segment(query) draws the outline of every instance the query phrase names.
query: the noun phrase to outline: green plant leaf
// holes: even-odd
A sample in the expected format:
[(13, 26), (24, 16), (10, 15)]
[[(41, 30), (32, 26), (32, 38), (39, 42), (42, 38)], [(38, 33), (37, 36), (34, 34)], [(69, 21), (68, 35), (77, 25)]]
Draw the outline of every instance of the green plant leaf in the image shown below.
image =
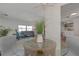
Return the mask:
[(44, 29), (44, 21), (40, 21), (36, 23), (36, 30), (38, 34), (42, 34)]
[(6, 30), (6, 28), (2, 26), (1, 25), (2, 29), (0, 29), (0, 37), (5, 36), (7, 35), (10, 30), (8, 27)]

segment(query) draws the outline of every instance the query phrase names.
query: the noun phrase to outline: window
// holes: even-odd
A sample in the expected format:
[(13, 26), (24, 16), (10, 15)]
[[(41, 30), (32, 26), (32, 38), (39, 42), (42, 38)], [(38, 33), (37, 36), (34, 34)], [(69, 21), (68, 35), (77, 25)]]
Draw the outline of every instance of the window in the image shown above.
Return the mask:
[(32, 26), (27, 26), (27, 31), (32, 31)]
[(18, 25), (18, 30), (19, 32), (24, 31), (26, 31), (26, 26), (24, 25)]
[(22, 25), (18, 25), (18, 30), (19, 32), (24, 31), (33, 31), (33, 27), (31, 26)]

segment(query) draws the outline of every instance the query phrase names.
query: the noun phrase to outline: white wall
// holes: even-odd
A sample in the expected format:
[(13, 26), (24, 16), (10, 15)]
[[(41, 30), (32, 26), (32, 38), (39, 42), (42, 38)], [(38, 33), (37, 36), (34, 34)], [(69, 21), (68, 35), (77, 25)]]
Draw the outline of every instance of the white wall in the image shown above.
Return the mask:
[(76, 17), (72, 19), (74, 23), (74, 34), (79, 36), (79, 17)]
[[(68, 19), (68, 21), (73, 22), (73, 33), (74, 35), (78, 35), (79, 37), (79, 17), (77, 16), (78, 17), (73, 17)], [(66, 21), (65, 19), (64, 21)]]
[[(2, 25), (6, 27), (6, 26), (11, 28), (12, 29), (17, 29), (17, 26), (20, 25), (34, 25), (35, 22), (34, 21), (30, 21), (28, 20), (32, 18), (30, 17), (27, 19), (25, 20), (27, 21), (13, 17), (8, 16), (10, 17), (6, 16), (8, 17), (6, 17), (0, 17), (0, 25)], [(29, 16), (31, 15), (27, 15)]]
[[(0, 19), (0, 25), (2, 25), (6, 27), (6, 26), (9, 27), (13, 29), (17, 29), (17, 26), (21, 24), (25, 24), (25, 22), (23, 21), (18, 20), (14, 19)], [(27, 25), (27, 22), (26, 23)]]
[(61, 49), (60, 45), (61, 45), (60, 37), (60, 33), (61, 29), (59, 28), (61, 28), (60, 23), (61, 25), (61, 17), (59, 16), (61, 16), (60, 12), (60, 8), (62, 7), (58, 6), (55, 6), (53, 7), (48, 7), (46, 11), (46, 36), (47, 38), (52, 40), (56, 42), (56, 55), (60, 55), (60, 50), (61, 52), (60, 48)]

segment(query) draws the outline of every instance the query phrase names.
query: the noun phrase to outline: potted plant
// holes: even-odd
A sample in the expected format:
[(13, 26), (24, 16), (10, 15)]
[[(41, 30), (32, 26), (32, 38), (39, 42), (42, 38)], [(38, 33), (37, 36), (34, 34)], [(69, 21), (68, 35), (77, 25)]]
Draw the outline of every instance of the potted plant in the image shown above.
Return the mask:
[(42, 21), (38, 21), (36, 24), (36, 28), (37, 36), (37, 42), (43, 42), (43, 39), (44, 35), (43, 35), (45, 27), (43, 26), (45, 25), (43, 19)]
[(10, 30), (9, 28), (4, 28), (6, 27), (1, 26), (0, 31), (0, 37), (5, 36), (7, 35)]

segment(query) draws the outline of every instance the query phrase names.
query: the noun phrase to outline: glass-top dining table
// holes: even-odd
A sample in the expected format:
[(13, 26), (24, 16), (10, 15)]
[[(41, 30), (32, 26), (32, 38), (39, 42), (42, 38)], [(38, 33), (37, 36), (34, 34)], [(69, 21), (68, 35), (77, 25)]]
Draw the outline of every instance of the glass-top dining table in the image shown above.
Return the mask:
[(32, 40), (26, 41), (25, 41), (23, 45), (24, 47), (24, 55), (27, 56), (54, 56), (55, 55), (56, 45), (54, 41), (52, 40), (50, 40), (46, 39), (43, 43), (41, 42), (37, 43), (39, 42), (36, 42), (33, 38)]

